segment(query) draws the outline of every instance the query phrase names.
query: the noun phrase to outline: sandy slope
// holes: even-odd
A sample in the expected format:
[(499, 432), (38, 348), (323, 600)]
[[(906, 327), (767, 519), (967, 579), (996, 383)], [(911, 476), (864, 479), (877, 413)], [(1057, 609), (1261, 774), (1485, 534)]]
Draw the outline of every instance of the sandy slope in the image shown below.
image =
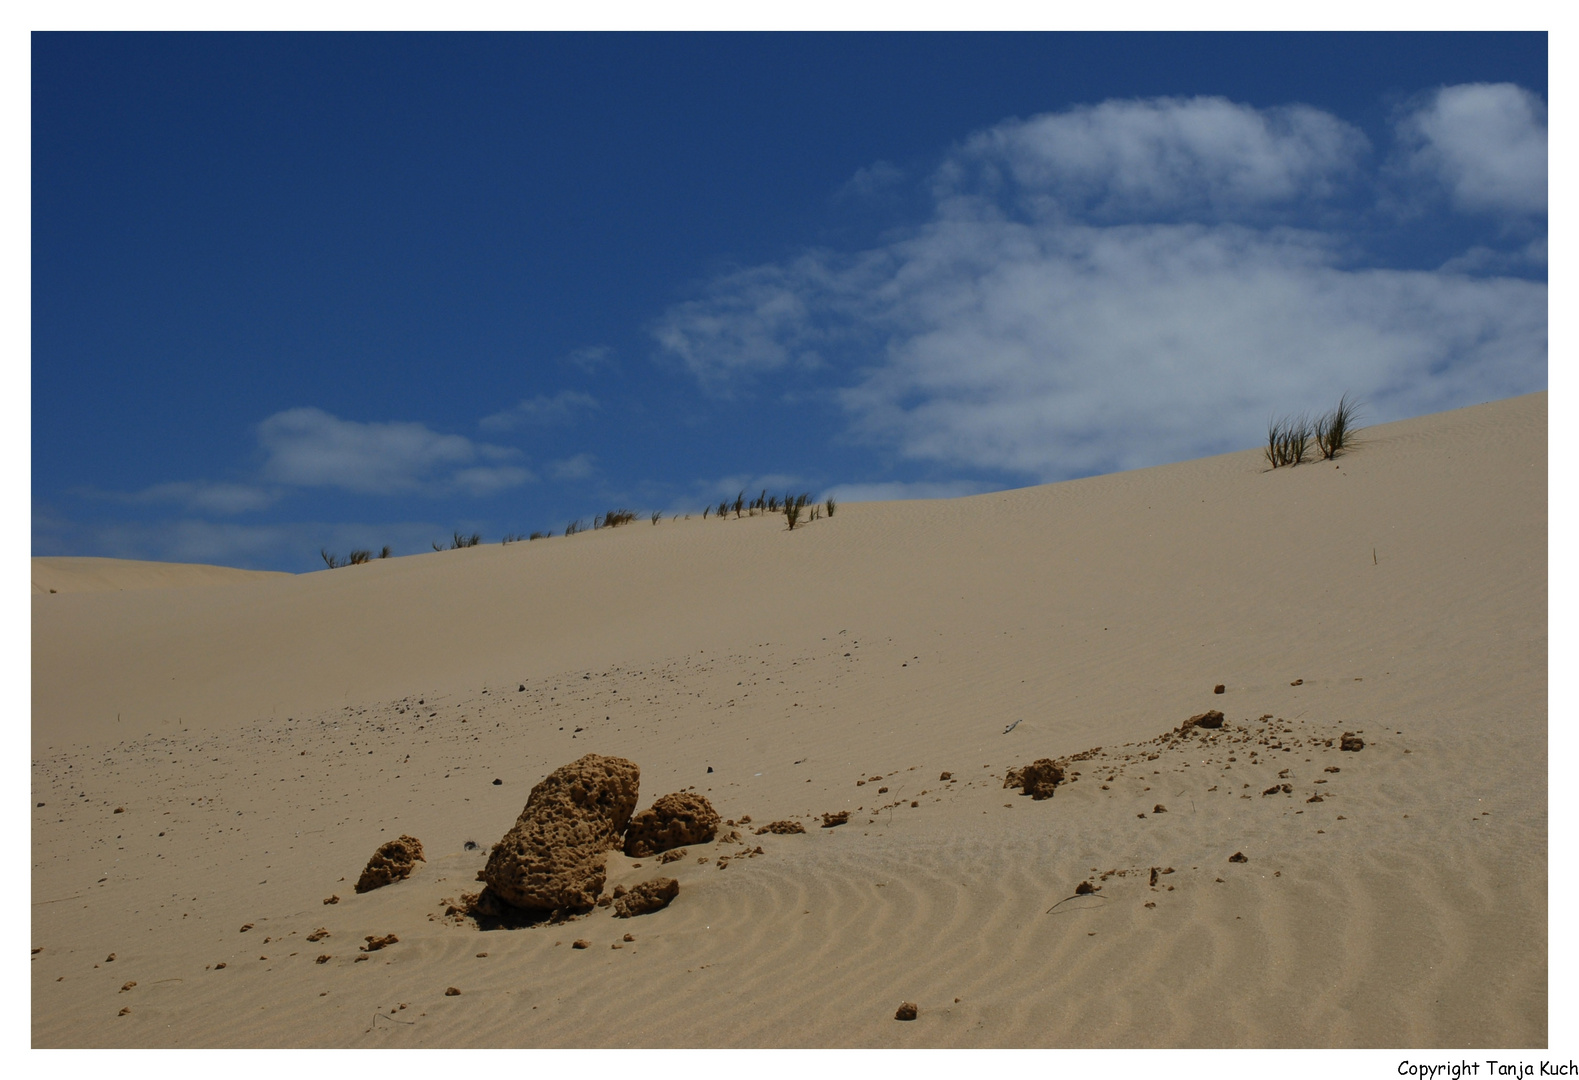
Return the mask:
[[(963, 500), (856, 505), (788, 534), (780, 518), (678, 521), (209, 587), (34, 596), (33, 1037), (35, 1045), (1532, 1045), (1546, 1043), (1546, 396), (1541, 394), (1369, 429), (1363, 448), (1332, 463), (1267, 472), (1255, 452)], [(487, 932), (445, 916), (542, 775), (591, 751), (629, 757), (642, 767), (642, 801), (694, 784), (730, 819), (803, 818), (810, 832), (707, 845), (666, 867), (683, 889), (666, 911), (625, 922), (602, 911), (564, 926)], [(372, 848), (403, 831), (422, 838), (430, 857), (411, 880), (359, 897), (350, 888)], [(1053, 799), (1037, 803), (1000, 787), (1006, 767), (1103, 746)], [(1215, 742), (1154, 740), (1211, 706), (1230, 720)], [(646, 880), (658, 868), (612, 855), (610, 885)], [(394, 932), (400, 944), (357, 960), (365, 936)], [(1359, 754), (1325, 745), (1345, 731), (1364, 732)], [(820, 813), (844, 808), (851, 824), (819, 830)], [(903, 998), (920, 1004), (916, 1023), (891, 1018)], [(1102, 891), (1060, 905), (1087, 878)]]

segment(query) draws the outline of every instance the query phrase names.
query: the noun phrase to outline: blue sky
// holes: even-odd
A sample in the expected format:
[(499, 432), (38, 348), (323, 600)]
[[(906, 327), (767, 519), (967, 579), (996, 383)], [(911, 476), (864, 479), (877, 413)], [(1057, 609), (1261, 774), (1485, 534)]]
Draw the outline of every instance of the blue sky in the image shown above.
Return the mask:
[(1349, 391), (1378, 422), (1539, 390), (1547, 385), (1545, 35), (1485, 35), (159, 35), (35, 34), (32, 49), (32, 552), (198, 561), (298, 571), (320, 567), (319, 547), (424, 551), (453, 532), (555, 531), (614, 506), (694, 513), (741, 489), (805, 490), (852, 499), (959, 494), (1046, 482), (1255, 446), (1271, 413), (1324, 409)]

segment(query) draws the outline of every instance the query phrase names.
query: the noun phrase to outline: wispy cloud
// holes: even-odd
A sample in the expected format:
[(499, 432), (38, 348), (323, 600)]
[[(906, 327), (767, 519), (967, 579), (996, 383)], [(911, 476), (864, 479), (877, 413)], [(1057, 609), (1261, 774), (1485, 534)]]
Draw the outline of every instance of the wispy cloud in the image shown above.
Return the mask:
[(538, 395), (522, 400), (509, 409), (485, 417), (478, 423), (484, 430), (502, 432), (522, 427), (564, 423), (573, 419), (579, 412), (598, 409), (598, 402), (586, 393), (566, 390), (552, 396)]
[(576, 348), (563, 357), (561, 361), (588, 373), (593, 373), (613, 365), (615, 354), (611, 347), (604, 345), (591, 345)]
[(103, 498), (125, 503), (142, 504), (174, 503), (196, 512), (230, 515), (266, 509), (280, 498), (280, 491), (255, 484), (196, 481), (162, 483), (131, 494), (85, 490), (78, 493), (91, 498)]
[(1400, 152), (1405, 167), (1418, 177), (1434, 181), (1444, 188), (1458, 209), (1478, 213), (1544, 215), (1547, 209), (1548, 169), (1546, 105), (1535, 95), (1513, 84), (1464, 84), (1438, 89), (1399, 120)]
[(296, 408), (272, 415), (258, 426), (258, 439), (266, 457), (261, 473), (269, 482), (298, 487), (330, 487), (363, 494), (381, 495), (408, 492), (440, 493), (455, 489), (488, 494), (529, 481), (532, 474), (519, 464), (504, 464), (520, 458), (519, 450), (474, 442), (462, 436), (440, 434), (417, 422), (363, 422), (343, 420), (315, 407)]
[(945, 482), (900, 482), (848, 483), (836, 485), (823, 493), (824, 497), (832, 497), (841, 502), (893, 501), (899, 500), (952, 498), (977, 494), (1000, 489), (995, 485), (968, 481), (949, 481)]
[[(1002, 124), (963, 141), (932, 177), (932, 216), (878, 247), (854, 253), (819, 251), (718, 277), (698, 297), (669, 309), (654, 336), (703, 386), (723, 392), (769, 375), (791, 380), (808, 367), (833, 367), (845, 381), (838, 395), (853, 432), (910, 459), (1043, 481), (1206, 455), (1255, 444), (1269, 412), (1324, 407), (1346, 391), (1369, 400), (1375, 420), (1417, 414), (1537, 389), (1546, 383), (1546, 287), (1542, 282), (1368, 264), (1343, 222), (1382, 190), (1362, 135), (1335, 117), (1305, 107), (1259, 110), (1213, 98), (1112, 103)], [(1471, 206), (1526, 198), (1461, 166)], [(1484, 152), (1528, 143), (1527, 116), (1514, 109), (1506, 139), (1489, 139)], [(1466, 146), (1466, 124), (1431, 127), (1433, 146)]]
[(595, 458), (592, 454), (582, 453), (565, 459), (551, 462), (548, 469), (550, 475), (554, 480), (565, 481), (582, 480), (592, 476), (595, 471)]

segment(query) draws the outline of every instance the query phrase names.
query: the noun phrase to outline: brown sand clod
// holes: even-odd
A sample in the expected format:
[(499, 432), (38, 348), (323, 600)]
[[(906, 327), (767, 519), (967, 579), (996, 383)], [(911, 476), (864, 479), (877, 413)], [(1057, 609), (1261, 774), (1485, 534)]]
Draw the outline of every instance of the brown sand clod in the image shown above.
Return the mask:
[(1219, 695), (1224, 694), (1226, 689), (1224, 684), (1218, 684), (1214, 686), (1213, 693)]
[(1224, 723), (1224, 714), (1219, 710), (1209, 710), (1191, 717), (1183, 723), (1179, 729), (1181, 733), (1187, 732), (1194, 728), (1220, 729)]
[(657, 878), (637, 885), (624, 895), (614, 901), (615, 915), (622, 918), (629, 918), (660, 910), (668, 905), (679, 892), (679, 882), (672, 878)]
[(374, 890), (411, 876), (417, 861), (426, 861), (420, 840), (408, 835), (401, 835), (398, 839), (387, 842), (378, 848), (368, 862), (354, 888), (358, 894)]
[(572, 949), (583, 950), (590, 948), (591, 942), (585, 939), (576, 939), (572, 945)]
[(1236, 852), (1229, 857), (1228, 861), (1235, 863), (1246, 863), (1250, 860), (1241, 852)]
[(1058, 784), (1064, 780), (1064, 771), (1061, 765), (1051, 759), (1039, 759), (1024, 767), (1022, 771), (1022, 789), (1024, 793), (1039, 801), (1052, 797)]
[(444, 996), (457, 996), (461, 995), (462, 991), (455, 987), (451, 986), (444, 991)]
[(802, 834), (806, 831), (802, 823), (797, 821), (781, 820), (772, 822), (755, 830), (757, 835), (768, 833), (780, 835), (795, 834)]
[(1363, 739), (1353, 733), (1345, 732), (1341, 738), (1340, 748), (1342, 751), (1357, 752), (1363, 749), (1365, 745)]
[(315, 963), (320, 965), (328, 962), (333, 957), (329, 954), (321, 954), (315, 959)]
[(337, 895), (332, 895), (329, 897), (324, 899), (322, 903), (325, 905), (331, 905), (338, 904), (340, 899)]
[(316, 942), (330, 935), (326, 928), (321, 927), (314, 930), (313, 932), (306, 936), (305, 940), (309, 942)]
[(952, 773), (947, 771), (941, 772), (939, 779), (942, 782), (946, 782), (952, 779)]
[(363, 953), (378, 951), (390, 945), (398, 943), (399, 939), (394, 933), (381, 936), (366, 935), (365, 941), (368, 943), (360, 949)]
[(676, 792), (661, 797), (650, 807), (631, 818), (625, 834), (624, 853), (630, 857), (639, 858), (651, 856), (690, 844), (702, 844), (713, 840), (721, 820), (706, 796), (693, 792)]
[(916, 1019), (918, 1014), (918, 1008), (916, 1004), (908, 1001), (901, 1003), (895, 1014), (895, 1019), (901, 1021), (912, 1021)]
[(514, 908), (548, 911), (577, 911), (593, 907), (605, 883), (607, 851), (616, 848), (637, 802), (640, 769), (627, 759), (590, 754), (558, 769), (536, 785), (515, 824), (493, 848), (479, 879), (487, 882), (489, 894)]
[(850, 811), (841, 811), (836, 813), (825, 813), (822, 815), (823, 821), (822, 828), (831, 828), (848, 823)]

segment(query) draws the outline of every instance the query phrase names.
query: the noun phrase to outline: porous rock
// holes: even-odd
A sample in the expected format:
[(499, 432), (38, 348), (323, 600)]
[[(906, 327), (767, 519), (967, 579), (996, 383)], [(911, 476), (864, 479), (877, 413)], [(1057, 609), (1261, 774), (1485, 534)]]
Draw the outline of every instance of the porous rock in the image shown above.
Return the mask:
[(645, 914), (662, 909), (672, 901), (679, 891), (679, 882), (672, 878), (657, 878), (634, 886), (614, 902), (615, 913), (618, 917), (627, 918)]
[(513, 827), (493, 846), (486, 866), (478, 876), (493, 897), (516, 908), (549, 911), (587, 910), (595, 904), (606, 879), (606, 852), (620, 846), (622, 834), (638, 799), (639, 767), (627, 759), (590, 754), (560, 768), (533, 787), (527, 803)]
[(831, 828), (848, 823), (850, 812), (846, 810), (835, 813), (825, 813), (822, 815), (823, 821), (822, 828)]
[(692, 792), (676, 792), (661, 797), (651, 806), (631, 818), (625, 832), (624, 853), (633, 858), (647, 857), (689, 844), (702, 844), (713, 840), (720, 822), (719, 816), (704, 795)]
[(408, 835), (401, 835), (398, 839), (387, 842), (378, 848), (368, 862), (355, 886), (355, 893), (364, 893), (409, 877), (418, 861), (426, 861), (420, 840)]
[(1212, 729), (1217, 729), (1222, 727), (1224, 723), (1224, 714), (1219, 710), (1211, 710), (1192, 716), (1181, 725), (1180, 732), (1186, 732), (1196, 727)]
[(902, 1002), (895, 1014), (895, 1020), (906, 1021), (912, 1021), (916, 1019), (918, 1014), (918, 1009), (915, 1003), (909, 1002)]
[(1003, 784), (1003, 788), (1008, 789), (1013, 788), (1018, 789), (1023, 788), (1024, 780), (1024, 768), (1012, 768), (1006, 771)]
[(1021, 769), (1023, 792), (1036, 800), (1042, 800), (1052, 797), (1056, 787), (1064, 778), (1064, 770), (1059, 764), (1051, 759), (1042, 758), (1035, 761)]
[(1344, 751), (1357, 752), (1363, 749), (1365, 743), (1359, 736), (1345, 732), (1341, 738), (1340, 749)]

